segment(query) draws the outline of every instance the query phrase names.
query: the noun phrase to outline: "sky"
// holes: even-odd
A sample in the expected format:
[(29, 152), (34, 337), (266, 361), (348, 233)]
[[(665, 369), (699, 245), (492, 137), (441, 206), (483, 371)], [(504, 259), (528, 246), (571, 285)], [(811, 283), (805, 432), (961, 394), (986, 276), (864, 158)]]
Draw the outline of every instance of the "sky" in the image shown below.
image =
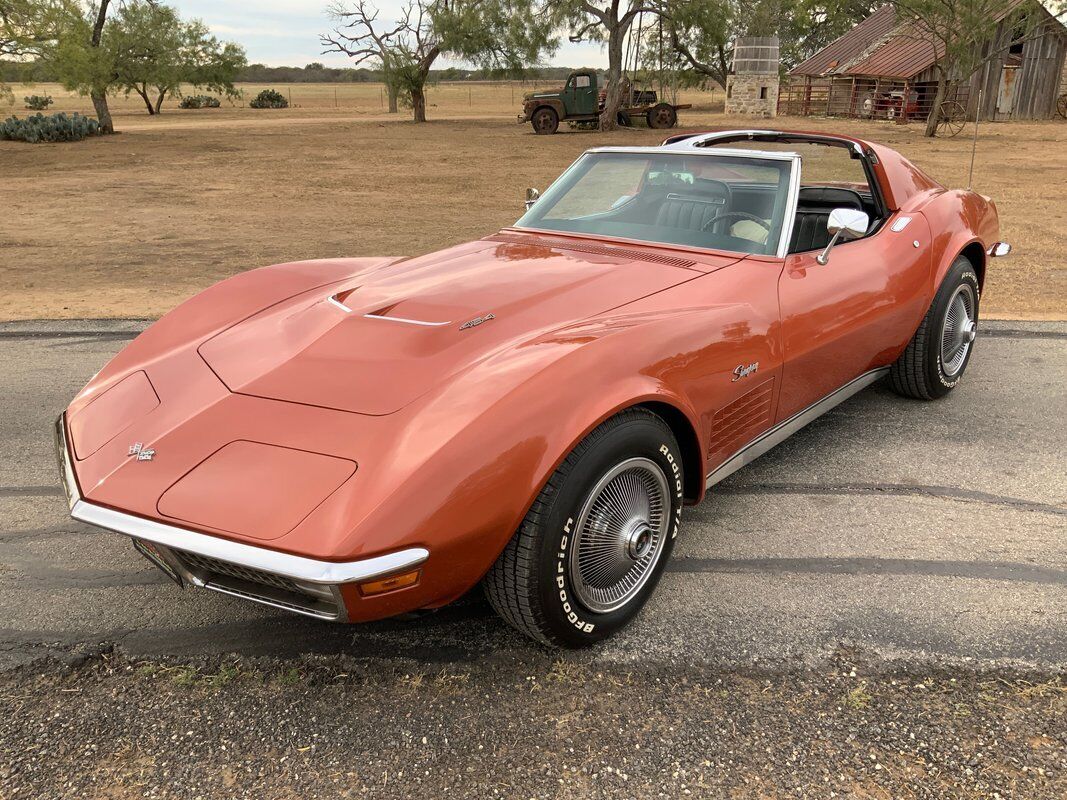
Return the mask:
[[(201, 18), (218, 38), (237, 42), (245, 47), (249, 63), (262, 63), (272, 66), (301, 66), (317, 61), (330, 66), (341, 67), (350, 65), (350, 59), (340, 54), (323, 55), (318, 36), (332, 27), (325, 10), (329, 0), (311, 0), (307, 3), (296, 0), (258, 0), (254, 4), (237, 0), (170, 0), (169, 4), (177, 8), (184, 18)], [(599, 43), (571, 44), (565, 37), (556, 55), (546, 60), (549, 65), (580, 67), (606, 67), (606, 54)], [(396, 16), (404, 0), (376, 0), (383, 20)], [(464, 66), (440, 58), (435, 67)]]

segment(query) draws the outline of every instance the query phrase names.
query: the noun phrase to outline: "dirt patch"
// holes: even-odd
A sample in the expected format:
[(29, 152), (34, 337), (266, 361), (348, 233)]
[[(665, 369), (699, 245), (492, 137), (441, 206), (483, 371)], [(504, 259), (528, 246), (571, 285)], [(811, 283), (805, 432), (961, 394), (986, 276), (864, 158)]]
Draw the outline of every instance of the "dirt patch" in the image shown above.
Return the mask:
[(349, 660), (188, 663), (132, 662), (109, 656), (76, 670), (0, 677), (0, 796), (41, 798), (92, 797), (366, 797), (755, 798), (806, 797), (897, 798), (1063, 798), (1067, 789), (1066, 690), (1061, 678), (1029, 674), (975, 674), (957, 671), (879, 671), (837, 660), (826, 668), (782, 674), (742, 674), (695, 670), (613, 669), (531, 652), (528, 662), (376, 668)]
[[(0, 319), (157, 316), (217, 280), (252, 267), (295, 259), (342, 256), (415, 255), (485, 235), (518, 218), (525, 186), (544, 187), (586, 148), (604, 144), (653, 144), (663, 135), (643, 128), (610, 133), (569, 132), (541, 138), (511, 121), (524, 86), (503, 84), (441, 85), (431, 93), (430, 124), (419, 126), (380, 113), (378, 86), (293, 85), (295, 109), (279, 111), (228, 108), (194, 111), (171, 109), (152, 119), (132, 99), (115, 102), (119, 135), (71, 145), (32, 145), (0, 141), (0, 172), (7, 202), (0, 223)], [(992, 264), (982, 305), (985, 316), (1057, 318), (1067, 315), (1067, 280), (1063, 254), (1067, 249), (1067, 123), (985, 124), (980, 138), (974, 186), (997, 200), (1005, 237), (1016, 247), (1012, 257)], [(918, 127), (869, 122), (778, 118), (774, 127), (853, 132), (895, 147), (948, 185), (966, 185), (970, 155), (970, 138), (924, 140)], [(697, 107), (681, 116), (683, 129), (750, 127), (754, 121), (717, 114), (722, 94), (684, 96)], [(88, 101), (41, 86), (23, 90), (55, 94), (57, 110), (88, 110)]]

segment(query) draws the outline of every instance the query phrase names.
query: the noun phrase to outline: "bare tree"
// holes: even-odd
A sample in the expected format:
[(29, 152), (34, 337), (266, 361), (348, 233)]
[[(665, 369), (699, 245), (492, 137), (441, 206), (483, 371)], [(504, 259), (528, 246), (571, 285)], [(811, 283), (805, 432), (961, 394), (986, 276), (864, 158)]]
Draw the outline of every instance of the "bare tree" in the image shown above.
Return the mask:
[(339, 52), (349, 56), (357, 66), (370, 61), (377, 61), (382, 72), (388, 97), (388, 113), (398, 113), (398, 84), (391, 70), (392, 50), (404, 28), (403, 22), (392, 28), (378, 26), (378, 11), (363, 0), (357, 0), (349, 11), (341, 2), (332, 3), (327, 9), (327, 14), (338, 26), (330, 33), (320, 35), (320, 42), (324, 48), (323, 53)]
[(366, 0), (355, 0), (352, 7), (336, 5), (332, 13), (349, 21), (349, 25), (321, 37), (327, 52), (343, 52), (357, 62), (380, 61), (389, 78), (412, 108), (415, 122), (426, 122), (426, 87), (432, 67), (439, 57), (446, 54), (463, 61), (473, 62), (483, 68), (519, 75), (526, 64), (535, 63), (542, 53), (554, 50), (550, 25), (534, 16), (531, 0), (411, 0), (393, 26), (379, 25), (377, 9)]

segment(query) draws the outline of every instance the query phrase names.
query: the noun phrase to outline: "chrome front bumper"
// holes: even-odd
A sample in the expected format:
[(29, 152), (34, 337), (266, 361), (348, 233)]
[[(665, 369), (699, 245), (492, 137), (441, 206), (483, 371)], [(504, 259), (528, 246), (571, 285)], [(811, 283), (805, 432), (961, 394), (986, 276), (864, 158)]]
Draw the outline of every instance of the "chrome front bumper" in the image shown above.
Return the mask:
[(358, 561), (334, 562), (311, 559), (229, 540), (121, 512), (88, 502), (82, 498), (72, 466), (64, 417), (61, 413), (55, 424), (56, 453), (62, 482), (72, 518), (97, 527), (131, 537), (140, 553), (180, 585), (192, 585), (325, 620), (348, 621), (348, 613), (339, 588), (342, 584), (366, 581), (414, 568), (426, 560), (430, 552), (423, 548), (412, 548)]

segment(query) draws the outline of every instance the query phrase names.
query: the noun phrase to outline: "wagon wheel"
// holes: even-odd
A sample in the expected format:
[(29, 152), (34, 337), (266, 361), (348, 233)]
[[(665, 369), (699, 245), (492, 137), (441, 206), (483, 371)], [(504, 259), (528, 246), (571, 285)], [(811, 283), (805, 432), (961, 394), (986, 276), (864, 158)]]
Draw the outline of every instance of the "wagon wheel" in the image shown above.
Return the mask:
[(673, 127), (677, 121), (677, 115), (675, 109), (671, 106), (665, 103), (660, 103), (652, 108), (647, 114), (647, 123), (649, 128), (658, 129), (664, 129)]
[(1057, 101), (1056, 108), (1057, 114), (1062, 118), (1067, 118), (1067, 93), (1060, 95)]
[(939, 107), (937, 129), (938, 134), (953, 137), (959, 134), (963, 129), (966, 123), (966, 111), (960, 103), (955, 101), (945, 101)]

